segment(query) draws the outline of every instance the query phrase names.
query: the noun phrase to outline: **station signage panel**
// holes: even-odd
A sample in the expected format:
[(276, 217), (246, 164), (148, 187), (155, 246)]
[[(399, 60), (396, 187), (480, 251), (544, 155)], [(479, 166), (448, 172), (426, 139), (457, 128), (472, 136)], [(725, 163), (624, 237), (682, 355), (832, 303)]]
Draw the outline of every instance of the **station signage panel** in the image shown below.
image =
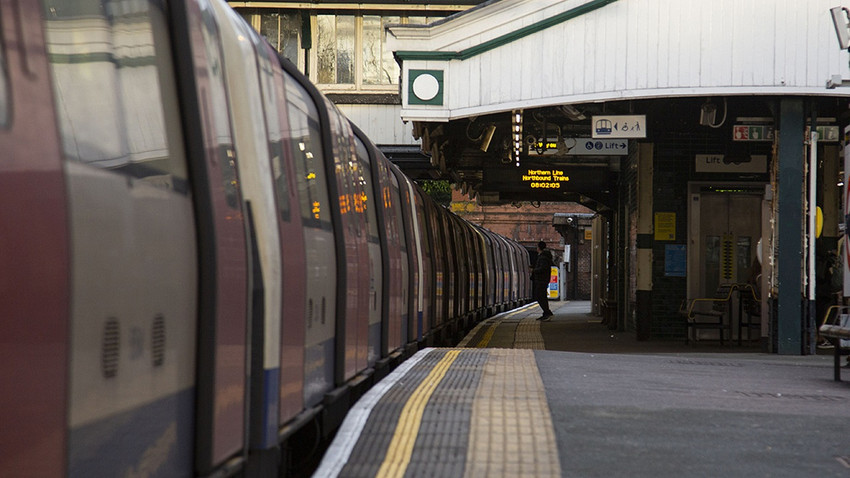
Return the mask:
[(486, 190), (496, 190), (502, 192), (597, 192), (607, 189), (608, 169), (600, 167), (578, 166), (564, 166), (540, 161), (536, 162), (524, 161), (520, 167), (511, 166), (484, 170), (484, 181)]
[(646, 115), (611, 115), (609, 116), (592, 116), (592, 136), (594, 139), (601, 138), (646, 138)]
[(721, 154), (697, 154), (695, 157), (695, 172), (702, 173), (767, 173), (767, 155), (751, 155), (740, 157), (734, 157)]
[[(820, 125), (816, 127), (816, 131), (818, 134), (818, 142), (839, 142), (839, 127), (837, 126)], [(808, 125), (806, 128), (806, 136), (808, 137), (810, 134), (810, 128)]]
[(775, 137), (775, 127), (771, 125), (745, 125), (734, 125), (732, 132), (734, 141), (773, 141)]
[[(776, 132), (774, 125), (761, 125), (743, 124), (743, 125), (733, 125), (733, 141), (774, 141)], [(839, 130), (838, 126), (830, 125), (820, 125), (815, 128), (818, 135), (818, 141), (823, 142), (839, 142)], [(806, 126), (806, 136), (808, 137), (810, 133), (810, 127)]]
[(568, 150), (567, 155), (628, 155), (628, 140), (624, 139), (604, 139), (582, 138), (575, 138), (576, 144)]

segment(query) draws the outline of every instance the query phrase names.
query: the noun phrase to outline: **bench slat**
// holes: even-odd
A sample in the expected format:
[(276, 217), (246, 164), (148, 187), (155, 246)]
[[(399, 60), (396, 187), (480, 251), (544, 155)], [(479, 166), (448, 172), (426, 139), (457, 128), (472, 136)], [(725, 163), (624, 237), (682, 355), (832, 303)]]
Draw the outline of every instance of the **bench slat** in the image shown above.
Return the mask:
[(826, 324), (819, 327), (820, 334), (827, 337), (840, 338), (850, 338), (850, 328), (843, 327), (836, 325), (832, 325)]

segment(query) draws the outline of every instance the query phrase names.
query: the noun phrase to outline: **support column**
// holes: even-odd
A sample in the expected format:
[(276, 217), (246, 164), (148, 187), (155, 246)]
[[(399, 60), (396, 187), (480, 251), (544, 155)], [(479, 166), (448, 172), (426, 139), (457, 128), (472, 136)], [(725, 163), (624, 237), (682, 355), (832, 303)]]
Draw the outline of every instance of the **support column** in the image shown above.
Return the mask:
[(780, 100), (780, 112), (778, 162), (778, 243), (776, 250), (777, 284), (778, 295), (777, 302), (777, 353), (785, 355), (802, 355), (802, 336), (803, 330), (801, 260), (803, 256), (802, 239), (803, 222), (802, 211), (804, 145), (804, 119), (802, 99), (793, 98)]
[(653, 204), (653, 157), (654, 151), (653, 144), (638, 144), (637, 200), (638, 204), (637, 216), (636, 295), (636, 314), (637, 340), (649, 340), (651, 335), (652, 309), (652, 292)]

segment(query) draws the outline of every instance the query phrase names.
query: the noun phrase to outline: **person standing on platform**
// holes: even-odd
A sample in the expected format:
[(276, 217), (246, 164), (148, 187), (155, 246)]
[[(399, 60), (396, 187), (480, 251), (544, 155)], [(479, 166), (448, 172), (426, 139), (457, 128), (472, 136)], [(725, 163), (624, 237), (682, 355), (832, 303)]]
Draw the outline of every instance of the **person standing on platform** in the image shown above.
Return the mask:
[(550, 281), (551, 272), (551, 268), (553, 264), (553, 257), (551, 252), (547, 248), (545, 241), (540, 241), (537, 246), (538, 253), (536, 263), (531, 269), (532, 292), (533, 298), (537, 301), (544, 314), (536, 320), (546, 321), (550, 320), (553, 315), (548, 304), (548, 285)]

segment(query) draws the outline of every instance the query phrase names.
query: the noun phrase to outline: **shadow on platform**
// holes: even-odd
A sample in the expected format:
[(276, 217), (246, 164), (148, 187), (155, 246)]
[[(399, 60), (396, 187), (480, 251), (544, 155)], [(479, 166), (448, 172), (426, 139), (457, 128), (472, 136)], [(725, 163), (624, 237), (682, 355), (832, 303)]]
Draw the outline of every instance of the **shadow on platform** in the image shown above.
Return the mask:
[[(587, 301), (550, 301), (550, 307), (555, 315), (551, 321), (541, 323), (541, 330), (546, 350), (593, 353), (630, 354), (659, 354), (730, 353), (758, 353), (762, 352), (759, 340), (745, 341), (739, 346), (737, 340), (725, 340), (722, 346), (718, 340), (698, 340), (686, 345), (684, 338), (656, 338), (646, 341), (637, 341), (636, 331), (612, 331), (602, 324), (602, 317), (591, 314), (591, 303)], [(536, 316), (541, 311), (536, 304), (527, 309), (529, 315)]]

